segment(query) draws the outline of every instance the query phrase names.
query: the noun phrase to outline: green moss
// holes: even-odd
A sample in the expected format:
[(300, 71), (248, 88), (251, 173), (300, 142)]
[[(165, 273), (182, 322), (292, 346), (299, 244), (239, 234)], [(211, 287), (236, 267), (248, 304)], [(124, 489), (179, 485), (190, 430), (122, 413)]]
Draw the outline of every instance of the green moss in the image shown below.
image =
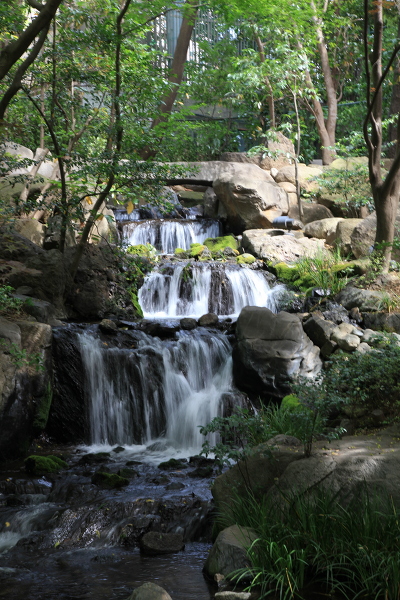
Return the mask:
[(206, 246), (198, 243), (193, 243), (190, 245), (190, 249), (189, 253), (190, 257), (194, 258), (198, 257), (203, 253), (206, 248)]
[(236, 258), (237, 263), (240, 264), (253, 264), (255, 261), (256, 263), (256, 258), (252, 255), (248, 253), (244, 253), (246, 254), (241, 255)]
[(44, 430), (47, 424), (48, 419), (53, 396), (53, 391), (50, 381), (47, 386), (45, 394), (39, 400), (37, 403), (36, 411), (33, 423), (33, 427), (36, 433), (38, 433)]
[(187, 466), (187, 465), (184, 461), (172, 458), (170, 460), (160, 463), (158, 466), (159, 469), (168, 470), (180, 469), (188, 467)]
[(93, 475), (91, 480), (93, 484), (110, 489), (117, 489), (129, 485), (129, 481), (126, 477), (122, 477), (114, 473), (97, 472)]
[(68, 468), (68, 464), (63, 460), (58, 457), (52, 455), (46, 456), (31, 455), (24, 460), (25, 466), (25, 470), (30, 474), (55, 473), (62, 469)]
[(176, 254), (174, 255), (186, 254), (186, 250), (185, 250), (181, 248), (176, 248), (174, 253)]
[(221, 237), (213, 238), (208, 238), (204, 241), (204, 245), (212, 252), (216, 252), (223, 251), (227, 247), (228, 247), (234, 250), (238, 250), (238, 242), (234, 236), (229, 235)]
[(124, 467), (118, 471), (118, 475), (121, 477), (126, 478), (134, 478), (138, 476), (139, 475), (137, 471), (134, 469), (128, 467)]
[(154, 257), (157, 253), (156, 249), (150, 244), (140, 244), (136, 245), (133, 245), (128, 247), (126, 251), (129, 254), (140, 256), (148, 258), (154, 258)]
[(282, 261), (281, 263), (277, 263), (273, 265), (272, 270), (279, 280), (286, 282), (293, 282), (299, 278), (298, 272), (296, 266), (292, 265), (288, 265)]

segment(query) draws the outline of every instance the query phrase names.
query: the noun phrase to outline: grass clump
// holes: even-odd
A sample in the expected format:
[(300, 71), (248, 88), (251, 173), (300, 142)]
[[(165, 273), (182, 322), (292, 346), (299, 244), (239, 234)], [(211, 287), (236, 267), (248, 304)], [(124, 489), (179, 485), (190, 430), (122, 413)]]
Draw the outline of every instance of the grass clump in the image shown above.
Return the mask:
[(67, 469), (68, 465), (65, 461), (58, 457), (53, 455), (45, 456), (32, 455), (24, 460), (25, 465), (25, 469), (27, 473), (32, 475), (48, 473), (56, 473), (62, 469)]
[[(400, 600), (400, 573), (398, 567), (400, 559), (400, 512), (389, 497), (369, 491), (365, 487), (346, 505), (340, 504), (336, 495), (321, 490), (309, 496), (294, 494), (280, 494), (279, 500), (266, 497), (261, 501), (249, 492), (247, 496), (236, 499), (232, 513), (234, 522), (240, 526), (253, 528), (258, 537), (247, 550), (251, 565), (230, 575), (238, 582), (250, 582), (247, 590), (252, 591), (256, 588), (260, 593), (260, 600), (276, 593), (282, 600), (300, 598), (308, 585), (316, 584), (327, 594), (337, 592), (349, 600), (358, 598)], [(221, 526), (227, 526), (226, 516), (220, 515)]]

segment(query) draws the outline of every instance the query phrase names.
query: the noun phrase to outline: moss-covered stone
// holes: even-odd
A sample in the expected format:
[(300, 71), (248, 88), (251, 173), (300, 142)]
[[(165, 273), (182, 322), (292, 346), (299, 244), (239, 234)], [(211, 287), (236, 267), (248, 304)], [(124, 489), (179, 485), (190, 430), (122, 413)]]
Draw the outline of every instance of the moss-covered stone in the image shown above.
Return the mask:
[(181, 248), (176, 248), (174, 254), (178, 256), (186, 255), (187, 253), (187, 251)]
[(239, 246), (238, 242), (234, 236), (230, 235), (214, 238), (208, 238), (204, 241), (204, 245), (213, 253), (222, 251), (227, 247), (237, 251)]
[(122, 477), (115, 473), (108, 473), (100, 471), (93, 475), (91, 480), (93, 484), (110, 489), (117, 489), (129, 485), (129, 481), (126, 477)]
[(68, 465), (65, 461), (58, 457), (52, 455), (46, 456), (31, 455), (24, 460), (26, 473), (33, 474), (55, 473), (63, 469), (67, 469)]
[(299, 278), (297, 269), (295, 265), (289, 265), (283, 262), (277, 263), (271, 267), (272, 270), (279, 280), (286, 282), (293, 282)]
[(244, 253), (236, 258), (237, 263), (240, 264), (253, 264), (255, 261), (256, 263), (256, 258), (252, 255), (248, 253)]
[(187, 468), (187, 463), (183, 460), (182, 460), (171, 458), (170, 460), (160, 463), (158, 466), (159, 469), (168, 470), (173, 470), (178, 469)]
[(197, 243), (193, 243), (190, 245), (190, 249), (189, 253), (190, 257), (194, 258), (198, 257), (203, 253), (206, 248), (206, 246), (202, 244)]
[(137, 245), (133, 245), (128, 247), (126, 251), (129, 254), (140, 256), (148, 258), (153, 258), (157, 253), (156, 249), (150, 244), (139, 244)]
[(124, 467), (124, 468), (119, 469), (118, 474), (120, 477), (127, 478), (134, 478), (139, 476), (139, 473), (134, 469), (128, 467)]

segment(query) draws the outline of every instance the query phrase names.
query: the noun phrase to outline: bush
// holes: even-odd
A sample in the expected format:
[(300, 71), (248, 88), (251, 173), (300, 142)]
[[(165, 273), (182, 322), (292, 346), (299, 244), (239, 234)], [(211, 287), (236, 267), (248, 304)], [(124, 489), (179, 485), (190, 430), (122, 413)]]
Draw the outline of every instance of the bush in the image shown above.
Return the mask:
[(15, 290), (10, 286), (4, 285), (0, 285), (0, 315), (5, 315), (10, 314), (17, 313), (21, 311), (24, 303), (24, 301), (13, 297), (12, 294)]
[(358, 353), (333, 355), (327, 366), (324, 379), (326, 394), (330, 399), (353, 408), (361, 406), (371, 411), (377, 409), (383, 410), (387, 416), (395, 417), (399, 415), (400, 409), (400, 347), (395, 336), (378, 333), (376, 339), (377, 347), (364, 354)]

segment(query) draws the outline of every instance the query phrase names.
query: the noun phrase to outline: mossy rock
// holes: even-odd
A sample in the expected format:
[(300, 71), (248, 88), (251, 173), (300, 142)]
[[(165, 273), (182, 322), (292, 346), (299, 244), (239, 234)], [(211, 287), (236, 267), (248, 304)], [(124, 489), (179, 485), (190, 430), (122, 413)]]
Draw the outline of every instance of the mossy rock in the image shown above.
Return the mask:
[(148, 258), (151, 258), (155, 256), (157, 252), (155, 248), (150, 244), (144, 245), (146, 244), (139, 244), (137, 245), (133, 245), (128, 247), (126, 251), (129, 254), (140, 256)]
[(199, 257), (202, 254), (206, 248), (206, 246), (202, 244), (197, 243), (193, 243), (190, 245), (189, 256), (193, 258)]
[(158, 468), (164, 470), (173, 470), (178, 469), (187, 468), (187, 463), (183, 460), (182, 460), (171, 458), (170, 460), (166, 461), (163, 462), (158, 465)]
[(256, 258), (252, 255), (248, 253), (244, 253), (236, 258), (237, 263), (240, 264), (253, 264), (255, 261), (256, 263)]
[(118, 489), (125, 486), (129, 485), (129, 479), (121, 476), (115, 473), (108, 473), (99, 471), (93, 475), (91, 480), (93, 484), (110, 489)]
[(237, 251), (239, 246), (238, 242), (234, 236), (230, 235), (214, 238), (208, 238), (204, 241), (204, 245), (213, 253), (222, 251), (228, 247), (232, 249)]
[(188, 255), (187, 251), (181, 248), (176, 248), (174, 252), (175, 255), (180, 257), (181, 258), (187, 258), (188, 256)]
[(139, 473), (134, 469), (127, 467), (123, 467), (125, 468), (121, 468), (118, 472), (118, 475), (123, 478), (135, 478), (139, 476)]
[(295, 265), (289, 265), (283, 262), (277, 263), (271, 267), (270, 267), (273, 272), (279, 280), (286, 282), (293, 282), (299, 279), (298, 271)]
[(68, 465), (65, 461), (58, 457), (53, 455), (45, 456), (32, 455), (24, 460), (26, 473), (33, 474), (56, 473), (62, 469), (67, 469)]

